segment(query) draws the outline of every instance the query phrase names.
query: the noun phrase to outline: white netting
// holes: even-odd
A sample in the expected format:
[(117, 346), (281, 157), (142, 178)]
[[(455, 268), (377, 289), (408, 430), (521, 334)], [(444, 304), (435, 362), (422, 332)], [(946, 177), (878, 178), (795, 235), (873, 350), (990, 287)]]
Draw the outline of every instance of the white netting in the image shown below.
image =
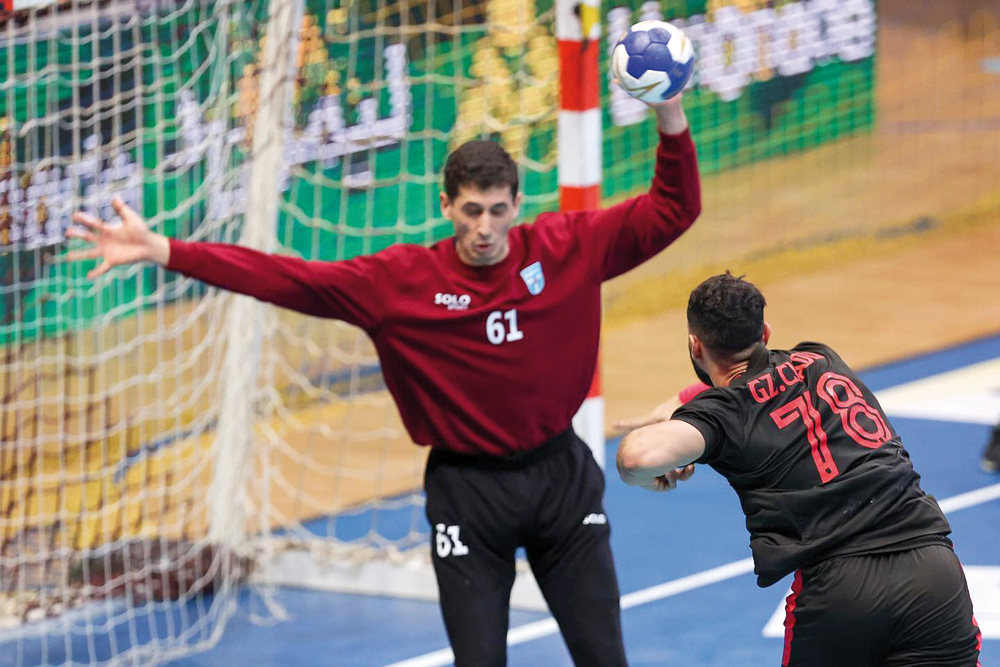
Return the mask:
[[(84, 278), (88, 267), (61, 262), (71, 212), (82, 208), (111, 221), (110, 199), (117, 194), (146, 215), (152, 228), (176, 237), (228, 241), (247, 237), (243, 217), (226, 204), (248, 174), (258, 148), (235, 118), (237, 80), (257, 57), (256, 41), (267, 20), (266, 4), (205, 0), (42, 3), (7, 16), (0, 26), (0, 120), (0, 276), (0, 611), (0, 653), (20, 664), (153, 664), (215, 642), (235, 604), (235, 589), (250, 571), (245, 529), (227, 530), (240, 497), (211, 495), (214, 488), (227, 489), (221, 470), (233, 467), (233, 454), (220, 453), (215, 434), (229, 427), (219, 390), (243, 380), (226, 354), (244, 342), (234, 336), (232, 297), (149, 266), (132, 266), (94, 284)], [(254, 406), (255, 384), (242, 382), (242, 405)], [(242, 349), (243, 366), (255, 367), (251, 350)]]

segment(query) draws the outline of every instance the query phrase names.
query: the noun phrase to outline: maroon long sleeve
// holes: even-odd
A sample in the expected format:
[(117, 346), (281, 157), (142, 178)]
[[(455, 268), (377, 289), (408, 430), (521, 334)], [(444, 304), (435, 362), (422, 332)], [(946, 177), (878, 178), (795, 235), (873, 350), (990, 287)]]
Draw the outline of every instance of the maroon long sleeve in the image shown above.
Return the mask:
[(486, 267), (468, 267), (456, 254), (453, 238), (430, 246), (396, 245), (376, 254), (339, 262), (319, 262), (266, 254), (233, 245), (172, 241), (169, 268), (220, 287), (307, 314), (344, 320), (365, 329), (375, 343), (387, 385), (414, 442), (459, 452), (501, 455), (532, 449), (566, 428), (586, 396), (596, 364), (600, 332), (601, 282), (624, 272), (658, 253), (689, 227), (700, 212), (700, 188), (695, 150), (688, 132), (675, 136), (662, 135), (650, 192), (605, 210), (543, 214), (532, 224), (515, 227), (509, 232), (510, 252), (501, 263)]

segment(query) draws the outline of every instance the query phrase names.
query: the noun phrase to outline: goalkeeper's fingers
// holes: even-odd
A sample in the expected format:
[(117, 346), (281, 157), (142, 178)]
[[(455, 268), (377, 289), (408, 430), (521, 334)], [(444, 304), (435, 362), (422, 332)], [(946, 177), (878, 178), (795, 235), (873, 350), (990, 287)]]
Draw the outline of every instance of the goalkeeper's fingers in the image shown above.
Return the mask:
[(97, 236), (91, 232), (71, 227), (66, 229), (65, 235), (69, 238), (77, 238), (89, 243), (97, 243)]
[(78, 261), (98, 258), (102, 256), (102, 252), (99, 248), (95, 247), (84, 250), (68, 252), (65, 259), (68, 261)]
[(113, 266), (105, 259), (101, 264), (87, 273), (87, 278), (92, 281), (95, 280), (102, 275), (108, 272)]
[(124, 200), (119, 196), (115, 196), (112, 201), (112, 206), (121, 219), (126, 222), (134, 222), (142, 220), (138, 213), (124, 202)]
[(83, 225), (93, 231), (99, 233), (103, 231), (104, 223), (98, 218), (90, 214), (80, 211), (78, 211), (73, 214), (72, 218), (73, 222)]

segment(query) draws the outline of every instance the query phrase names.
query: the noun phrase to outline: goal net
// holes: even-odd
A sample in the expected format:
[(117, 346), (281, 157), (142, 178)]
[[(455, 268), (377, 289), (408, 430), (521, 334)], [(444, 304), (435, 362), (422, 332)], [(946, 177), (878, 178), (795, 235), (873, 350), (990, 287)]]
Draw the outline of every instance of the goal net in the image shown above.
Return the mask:
[[(233, 197), (251, 178), (258, 146), (237, 112), (253, 92), (243, 81), (258, 65), (261, 37), (268, 20), (267, 6), (258, 2), (163, 0), (74, 1), (7, 3), (0, 24), (0, 347), (0, 654), (17, 664), (155, 664), (215, 642), (234, 606), (236, 587), (250, 574), (252, 559), (239, 513), (246, 504), (236, 477), (242, 470), (229, 448), (218, 446), (222, 433), (241, 441), (226, 408), (236, 382), (247, 414), (263, 392), (248, 374), (256, 356), (234, 333), (233, 298), (149, 266), (135, 266), (94, 284), (84, 277), (90, 267), (63, 262), (71, 213), (80, 208), (112, 221), (111, 199), (117, 195), (146, 216), (154, 229), (179, 238), (255, 242)], [(232, 361), (237, 350), (249, 366), (245, 371)]]
[[(559, 51), (552, 0), (35, 0), (9, 3), (0, 23), (0, 554), (0, 652), (28, 664), (154, 664), (213, 644), (236, 607), (240, 585), (285, 583), (426, 595), (434, 591), (429, 569), (410, 579), (388, 566), (426, 557), (429, 540), (421, 489), (426, 450), (411, 445), (383, 384), (371, 341), (351, 326), (277, 310), (147, 265), (118, 269), (94, 283), (84, 277), (90, 265), (64, 263), (71, 212), (81, 208), (111, 221), (110, 200), (120, 194), (158, 231), (181, 239), (231, 242), (312, 259), (339, 261), (399, 243), (430, 243), (452, 234), (438, 207), (440, 171), (449, 149), (474, 136), (500, 140), (518, 162), (525, 198), (523, 220), (558, 207)], [(1000, 209), (1000, 86), (1000, 20), (993, 11), (972, 11), (956, 23), (909, 25), (905, 9), (883, 19), (895, 1), (840, 0), (684, 0), (653, 2), (630, 0), (600, 6), (601, 52), (603, 199), (610, 204), (647, 188), (657, 135), (650, 115), (607, 80), (606, 53), (631, 23), (648, 17), (677, 21), (695, 43), (699, 65), (684, 101), (701, 159), (705, 205), (701, 221), (669, 252), (606, 286), (607, 326), (673, 306), (709, 270), (751, 265), (758, 271), (796, 270), (849, 242), (914, 235), (944, 224), (963, 206)]]

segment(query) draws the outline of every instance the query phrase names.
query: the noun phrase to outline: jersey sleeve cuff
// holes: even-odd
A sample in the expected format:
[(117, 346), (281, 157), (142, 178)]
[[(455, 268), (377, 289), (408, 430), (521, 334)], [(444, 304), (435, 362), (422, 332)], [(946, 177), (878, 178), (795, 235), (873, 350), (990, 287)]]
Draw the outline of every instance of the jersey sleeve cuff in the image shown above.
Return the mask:
[(682, 414), (673, 416), (672, 419), (676, 419), (684, 422), (696, 428), (703, 436), (705, 443), (705, 449), (702, 455), (692, 463), (699, 464), (705, 464), (714, 457), (716, 448), (715, 434), (711, 428), (699, 419), (692, 418)]
[(689, 149), (694, 152), (694, 145), (689, 126), (681, 132), (677, 134), (666, 134), (659, 131), (660, 143), (661, 147), (676, 152)]
[(191, 254), (190, 244), (172, 237), (168, 239), (170, 251), (168, 263), (165, 268), (168, 270), (184, 273), (191, 263)]

